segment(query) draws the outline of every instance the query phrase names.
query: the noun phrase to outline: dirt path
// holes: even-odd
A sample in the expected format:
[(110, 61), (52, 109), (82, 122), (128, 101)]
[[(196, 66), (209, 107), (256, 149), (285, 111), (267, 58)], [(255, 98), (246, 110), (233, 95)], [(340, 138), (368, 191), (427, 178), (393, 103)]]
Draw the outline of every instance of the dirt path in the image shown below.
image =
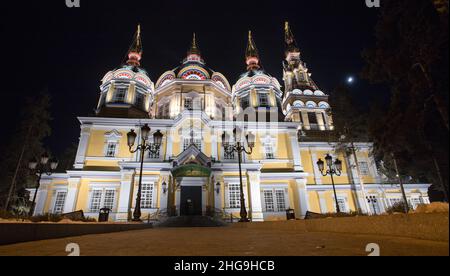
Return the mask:
[(227, 228), (176, 228), (154, 229), (107, 234), (85, 236), (25, 243), (0, 247), (0, 255), (51, 256), (68, 255), (65, 251), (66, 245), (70, 243), (78, 243), (82, 256), (99, 255), (134, 255), (157, 256), (280, 256), (292, 255), (298, 256), (309, 255), (317, 256), (332, 255), (350, 255), (363, 256), (369, 254), (365, 252), (367, 243), (376, 243), (380, 246), (381, 256), (398, 255), (414, 256), (419, 255), (449, 255), (449, 243), (395, 237), (325, 233), (310, 233), (282, 230), (267, 230), (226, 227)]

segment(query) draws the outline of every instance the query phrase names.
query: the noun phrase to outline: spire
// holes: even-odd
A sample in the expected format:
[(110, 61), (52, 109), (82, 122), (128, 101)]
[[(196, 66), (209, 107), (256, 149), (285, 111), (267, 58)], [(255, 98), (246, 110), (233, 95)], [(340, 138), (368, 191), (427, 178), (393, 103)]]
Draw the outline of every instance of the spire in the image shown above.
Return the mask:
[(285, 24), (285, 40), (287, 47), (286, 51), (287, 50), (289, 52), (300, 52), (298, 47), (294, 36), (290, 27), (289, 22), (286, 21)]
[(140, 61), (142, 57), (143, 49), (142, 45), (141, 32), (141, 27), (142, 26), (138, 25), (137, 30), (130, 48), (128, 52), (128, 59), (127, 64), (131, 66), (139, 67), (140, 65)]
[(187, 51), (187, 56), (185, 60), (184, 59), (184, 63), (189, 62), (198, 62), (203, 64), (204, 62), (201, 56), (200, 50), (198, 46), (196, 35), (197, 34), (193, 33), (193, 37), (192, 41), (191, 46), (188, 52)]
[(192, 42), (191, 47), (188, 53), (189, 55), (191, 54), (195, 54), (200, 55), (200, 51), (197, 44), (196, 35), (197, 34), (193, 33), (193, 38)]
[(247, 70), (256, 70), (260, 68), (259, 61), (259, 54), (254, 41), (253, 38), (252, 33), (253, 32), (249, 31), (248, 38), (248, 44), (246, 52), (246, 56)]

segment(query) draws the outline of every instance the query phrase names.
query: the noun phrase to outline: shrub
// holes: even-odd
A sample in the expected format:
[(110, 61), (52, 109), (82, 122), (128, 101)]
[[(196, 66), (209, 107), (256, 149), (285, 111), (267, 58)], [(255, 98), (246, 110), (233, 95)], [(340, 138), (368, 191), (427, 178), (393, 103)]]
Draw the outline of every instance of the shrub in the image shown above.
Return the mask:
[(55, 214), (45, 213), (47, 214), (37, 215), (39, 216), (34, 216), (30, 218), (30, 221), (35, 222), (58, 222), (62, 220), (64, 218), (59, 214)]
[(0, 218), (3, 219), (12, 219), (16, 218), (12, 212), (8, 211), (2, 209), (1, 211), (0, 209)]
[(88, 222), (86, 223), (92, 222), (96, 222), (98, 221), (94, 218), (87, 217), (81, 220), (83, 222)]
[(352, 217), (363, 216), (367, 216), (367, 215), (361, 212), (357, 211), (350, 211), (350, 212), (332, 213), (328, 213), (323, 216), (327, 217), (331, 217), (335, 218), (344, 217)]
[(388, 214), (401, 213), (405, 213), (405, 203), (402, 201), (394, 204), (390, 207), (386, 209), (386, 213)]

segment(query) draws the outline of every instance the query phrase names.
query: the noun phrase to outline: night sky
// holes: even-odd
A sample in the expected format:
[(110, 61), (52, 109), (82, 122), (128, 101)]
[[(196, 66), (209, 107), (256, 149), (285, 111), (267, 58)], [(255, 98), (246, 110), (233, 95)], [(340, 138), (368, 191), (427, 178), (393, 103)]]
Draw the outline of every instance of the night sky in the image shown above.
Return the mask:
[[(356, 82), (350, 87), (364, 107), (374, 98), (386, 98), (388, 89), (371, 85), (357, 77), (365, 62), (361, 58), (361, 50), (374, 44), (374, 27), (378, 18), (378, 10), (366, 8), (364, 0), (337, 0), (247, 1), (208, 1), (90, 0), (81, 0), (81, 8), (67, 8), (64, 0), (21, 1), (2, 3), (0, 22), (2, 57), (2, 84), (0, 88), (3, 103), (0, 116), (3, 129), (12, 130), (19, 120), (18, 113), (25, 97), (48, 90), (52, 97), (53, 134), (45, 143), (54, 152), (60, 153), (69, 145), (78, 141), (80, 128), (76, 117), (92, 115), (98, 100), (100, 80), (108, 71), (122, 65), (138, 23), (142, 25), (144, 52), (142, 64), (154, 82), (166, 71), (175, 68), (185, 56), (190, 44), (192, 33), (196, 32), (202, 55), (210, 68), (224, 74), (232, 85), (245, 69), (244, 56), (248, 29), (253, 31), (264, 69), (282, 82), (282, 61), (284, 52), (283, 33), (284, 21), (289, 19), (304, 59), (320, 88), (327, 93), (352, 75), (356, 77)], [(0, 135), (2, 144), (10, 139), (10, 135)]]

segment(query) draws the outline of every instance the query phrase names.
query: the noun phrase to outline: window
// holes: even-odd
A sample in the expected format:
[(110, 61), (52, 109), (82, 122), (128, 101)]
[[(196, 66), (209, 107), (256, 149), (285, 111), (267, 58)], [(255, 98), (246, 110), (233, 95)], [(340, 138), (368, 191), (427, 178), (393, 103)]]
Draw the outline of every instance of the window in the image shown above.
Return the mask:
[(107, 208), (111, 210), (113, 210), (114, 206), (115, 196), (115, 190), (106, 190), (104, 199), (103, 208)]
[(299, 81), (301, 82), (305, 82), (306, 81), (305, 74), (303, 73), (299, 73), (298, 77), (299, 75)]
[(53, 213), (57, 214), (61, 214), (62, 213), (64, 209), (65, 201), (67, 193), (67, 192), (63, 191), (65, 192), (57, 192), (56, 197), (55, 204), (53, 209)]
[(153, 200), (154, 188), (154, 184), (152, 183), (142, 183), (141, 198), (141, 208), (145, 209), (149, 209), (153, 207)]
[(275, 159), (275, 157), (274, 148), (272, 144), (265, 144), (265, 147), (264, 145), (266, 159)]
[(397, 205), (395, 204), (399, 204), (404, 201), (400, 198), (389, 198), (388, 200), (389, 204), (391, 207)]
[(193, 138), (195, 139), (189, 138), (185, 138), (184, 140), (183, 147), (183, 151), (187, 149), (191, 144), (191, 140), (192, 140), (192, 144), (194, 144), (201, 152), (202, 148), (202, 140), (198, 138)]
[(308, 117), (310, 125), (311, 124), (318, 124), (317, 117), (316, 113), (310, 112), (308, 112)]
[(276, 196), (277, 208), (278, 212), (282, 212), (286, 210), (285, 194), (284, 190), (276, 190)]
[(141, 109), (145, 109), (145, 95), (141, 93), (139, 93), (137, 92), (136, 96), (135, 105), (139, 108)]
[(158, 150), (156, 152), (152, 151), (149, 151), (148, 156), (149, 159), (159, 159), (160, 157), (160, 153), (161, 149), (159, 147)]
[(115, 157), (116, 155), (117, 143), (115, 142), (108, 142), (106, 147), (106, 151), (105, 156), (108, 157)]
[(102, 198), (102, 190), (93, 190), (92, 193), (90, 205), (90, 212), (99, 212), (101, 204)]
[(259, 105), (263, 107), (265, 107), (269, 106), (269, 101), (268, 97), (269, 95), (265, 93), (261, 93), (260, 95), (259, 93)]
[(240, 202), (240, 184), (229, 184), (228, 191), (229, 203), (229, 207), (235, 209), (239, 208), (241, 207)]
[(220, 119), (224, 120), (226, 116), (226, 111), (225, 107), (220, 104), (216, 104), (216, 110), (215, 119)]
[(341, 212), (345, 213), (349, 212), (348, 208), (347, 201), (346, 197), (338, 196), (337, 201), (338, 201), (338, 205)]
[(266, 212), (274, 212), (275, 210), (274, 199), (273, 195), (273, 191), (271, 190), (264, 190), (264, 198), (265, 208)]
[(224, 159), (227, 160), (233, 160), (237, 157), (236, 156), (234, 151), (230, 152), (228, 152), (224, 151)]
[(241, 98), (241, 107), (243, 110), (247, 109), (250, 105), (249, 96), (244, 96), (246, 97)]
[(105, 208), (112, 210), (114, 209), (115, 201), (115, 197), (116, 193), (115, 189), (105, 189), (107, 190), (100, 189), (96, 189), (92, 191), (91, 195), (90, 206), (89, 208), (91, 213), (96, 213), (100, 211), (100, 209)]
[(184, 106), (186, 110), (193, 110), (193, 99), (191, 98), (185, 98), (185, 101)]
[(358, 162), (361, 175), (366, 176), (370, 175), (369, 167), (367, 162)]
[(165, 104), (159, 106), (158, 108), (158, 112), (157, 117), (160, 119), (165, 119), (169, 118), (169, 103), (165, 103)]
[(123, 103), (125, 101), (125, 97), (128, 89), (126, 88), (117, 88), (114, 94), (114, 102), (119, 103)]
[(265, 212), (285, 212), (287, 208), (286, 205), (286, 194), (284, 189), (267, 189), (263, 191), (264, 200)]

